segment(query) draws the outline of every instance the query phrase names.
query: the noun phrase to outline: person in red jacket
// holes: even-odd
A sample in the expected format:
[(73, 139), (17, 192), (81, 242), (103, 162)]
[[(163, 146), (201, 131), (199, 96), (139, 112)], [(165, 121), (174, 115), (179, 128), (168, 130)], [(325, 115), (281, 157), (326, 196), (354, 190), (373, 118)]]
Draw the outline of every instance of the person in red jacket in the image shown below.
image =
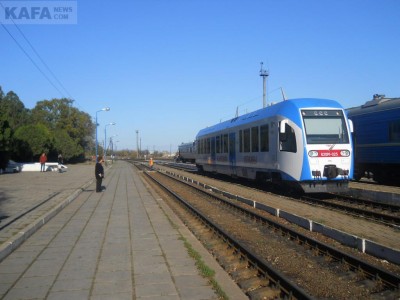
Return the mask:
[(47, 157), (45, 153), (43, 152), (41, 156), (40, 155), (40, 159), (39, 161), (41, 165), (41, 172), (45, 172), (46, 171), (45, 166), (46, 160), (47, 162)]

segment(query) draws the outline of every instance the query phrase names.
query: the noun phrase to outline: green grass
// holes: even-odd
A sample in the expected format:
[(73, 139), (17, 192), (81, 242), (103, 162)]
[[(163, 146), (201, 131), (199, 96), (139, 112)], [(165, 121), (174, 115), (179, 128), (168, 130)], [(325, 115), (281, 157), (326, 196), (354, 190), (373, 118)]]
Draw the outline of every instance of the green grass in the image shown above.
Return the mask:
[(184, 245), (187, 250), (189, 255), (195, 260), (195, 263), (199, 271), (202, 276), (208, 279), (213, 288), (216, 292), (220, 299), (223, 299), (228, 300), (229, 298), (226, 294), (222, 289), (216, 280), (214, 279), (215, 271), (205, 264), (201, 256), (197, 251), (193, 249), (192, 245), (183, 237), (179, 238), (184, 241)]
[[(205, 264), (201, 256), (197, 251), (193, 249), (192, 245), (186, 240), (179, 231), (178, 226), (169, 218), (168, 214), (164, 211), (164, 213), (170, 223), (174, 229), (178, 231), (180, 235), (179, 239), (183, 241), (184, 245), (187, 250), (189, 255), (195, 260), (196, 267), (197, 267), (201, 275), (205, 278), (207, 278), (212, 287), (216, 292), (219, 298), (225, 300), (229, 300), (229, 298), (215, 279), (214, 277), (215, 271)], [(159, 208), (163, 210), (162, 207)]]

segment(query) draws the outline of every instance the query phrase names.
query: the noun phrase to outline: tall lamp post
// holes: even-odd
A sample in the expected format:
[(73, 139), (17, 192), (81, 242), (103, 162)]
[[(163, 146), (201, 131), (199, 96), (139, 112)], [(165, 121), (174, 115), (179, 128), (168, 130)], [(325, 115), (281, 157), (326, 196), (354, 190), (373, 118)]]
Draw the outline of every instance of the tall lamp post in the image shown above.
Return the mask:
[(109, 145), (111, 152), (111, 158), (113, 162), (114, 150), (114, 144), (113, 137), (117, 137), (118, 136), (117, 134), (112, 136), (109, 139)]
[(106, 145), (107, 147), (106, 130), (107, 126), (113, 125), (117, 125), (116, 124), (115, 122), (112, 122), (107, 124), (106, 123), (104, 131), (105, 133), (104, 148), (104, 161), (106, 161), (106, 152), (107, 150)]
[[(117, 143), (119, 143), (118, 139), (117, 141), (113, 142), (113, 156), (114, 154), (114, 150), (116, 154), (117, 152)], [(114, 142), (115, 144), (115, 151), (114, 148)]]
[(96, 111), (96, 141), (95, 146), (96, 162), (98, 162), (98, 137), (97, 130), (98, 124), (97, 117), (97, 113), (103, 111), (109, 111), (110, 109), (111, 108), (107, 107), (105, 108), (104, 108), (100, 110)]

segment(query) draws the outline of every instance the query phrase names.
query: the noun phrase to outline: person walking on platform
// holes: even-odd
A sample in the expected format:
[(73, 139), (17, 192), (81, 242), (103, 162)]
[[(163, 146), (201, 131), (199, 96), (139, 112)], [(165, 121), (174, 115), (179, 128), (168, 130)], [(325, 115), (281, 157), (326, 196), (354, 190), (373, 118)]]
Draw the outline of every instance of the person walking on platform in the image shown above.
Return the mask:
[(45, 153), (43, 152), (41, 156), (40, 155), (40, 159), (39, 161), (41, 165), (41, 172), (45, 172), (46, 171), (45, 164), (47, 160), (47, 157)]
[(102, 164), (103, 162), (104, 161), (102, 156), (99, 156), (98, 160), (96, 163), (95, 168), (96, 186), (96, 192), (101, 192), (102, 190), (102, 180), (104, 177), (104, 169)]

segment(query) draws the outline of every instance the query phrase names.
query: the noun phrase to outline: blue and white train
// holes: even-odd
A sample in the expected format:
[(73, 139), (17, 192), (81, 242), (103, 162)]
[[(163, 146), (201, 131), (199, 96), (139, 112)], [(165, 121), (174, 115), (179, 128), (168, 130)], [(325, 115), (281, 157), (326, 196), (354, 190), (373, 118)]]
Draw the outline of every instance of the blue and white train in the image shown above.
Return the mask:
[(343, 108), (337, 101), (322, 99), (293, 99), (284, 101), (201, 130), (196, 137), (196, 147), (197, 151), (196, 164), (199, 170), (262, 181), (288, 185), (302, 190), (308, 193), (345, 191), (348, 187), (348, 181), (353, 177), (353, 161), (351, 133), (352, 129), (352, 124), (347, 118)]

